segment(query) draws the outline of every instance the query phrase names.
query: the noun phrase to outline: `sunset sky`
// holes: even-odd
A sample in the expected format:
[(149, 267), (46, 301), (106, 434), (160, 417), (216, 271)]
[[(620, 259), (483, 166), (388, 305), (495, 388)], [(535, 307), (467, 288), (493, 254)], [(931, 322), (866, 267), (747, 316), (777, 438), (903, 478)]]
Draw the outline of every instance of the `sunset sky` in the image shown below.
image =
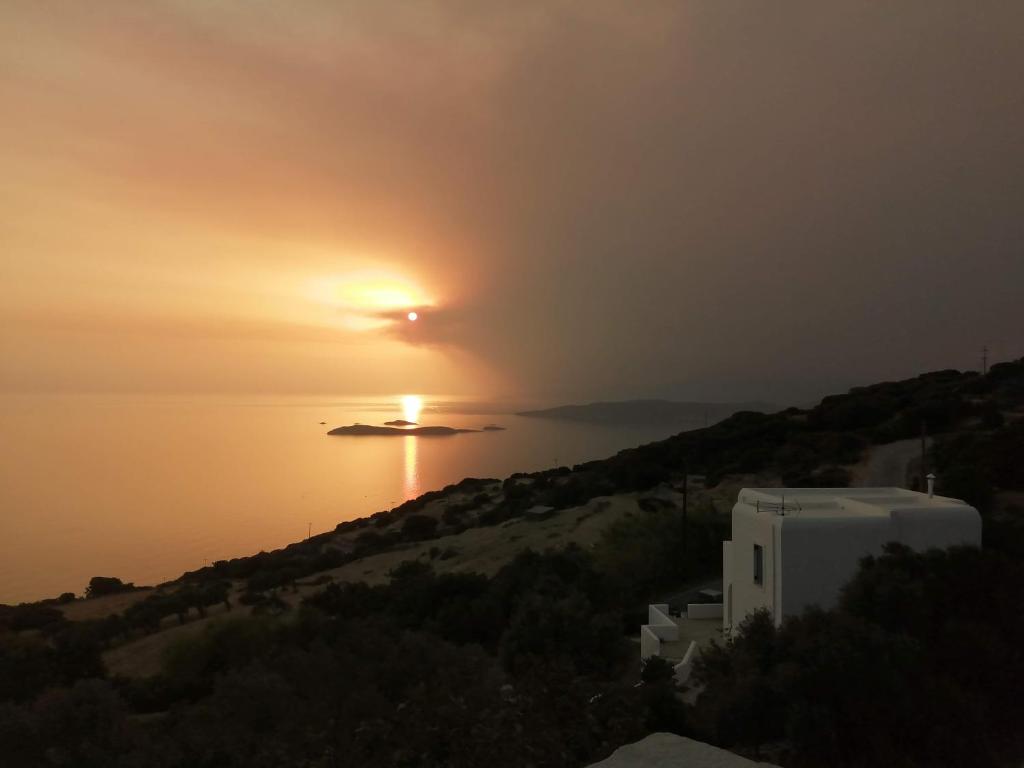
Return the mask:
[(837, 389), (941, 367), (977, 368), (983, 344), (996, 360), (1024, 355), (1024, 3), (929, 0), (897, 2), (379, 2), (76, 1), (10, 0), (0, 5), (0, 390), (17, 392), (430, 393), (570, 400), (656, 396), (716, 400), (754, 398), (796, 403)]

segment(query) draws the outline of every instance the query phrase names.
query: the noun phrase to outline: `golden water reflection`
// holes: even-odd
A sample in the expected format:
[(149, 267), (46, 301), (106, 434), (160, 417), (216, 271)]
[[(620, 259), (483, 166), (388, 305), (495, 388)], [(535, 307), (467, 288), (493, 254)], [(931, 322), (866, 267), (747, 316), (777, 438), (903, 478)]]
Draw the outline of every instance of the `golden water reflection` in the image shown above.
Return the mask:
[[(404, 455), (403, 490), (405, 499), (409, 500), (420, 495), (419, 471), (418, 466), (418, 438), (411, 435), (403, 438), (404, 444)], [(423, 407), (423, 401), (421, 397), (416, 395), (403, 395), (400, 399), (404, 420), (418, 424)]]
[(404, 477), (403, 488), (405, 500), (411, 499), (420, 496), (418, 462), (418, 440), (416, 436), (409, 435), (402, 438), (404, 442)]

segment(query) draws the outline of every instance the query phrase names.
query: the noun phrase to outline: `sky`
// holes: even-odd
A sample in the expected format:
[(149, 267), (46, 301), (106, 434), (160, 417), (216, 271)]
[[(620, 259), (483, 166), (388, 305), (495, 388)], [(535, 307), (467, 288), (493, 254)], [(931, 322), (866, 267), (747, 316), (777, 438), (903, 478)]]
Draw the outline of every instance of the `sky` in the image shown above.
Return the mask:
[(1024, 353), (1024, 3), (927, 0), (897, 2), (557, 2), (133, 1), (7, 0), (0, 13), (0, 392), (419, 393), (573, 401), (646, 397), (800, 403), (853, 386), (939, 368), (978, 368), (984, 344), (995, 361)]

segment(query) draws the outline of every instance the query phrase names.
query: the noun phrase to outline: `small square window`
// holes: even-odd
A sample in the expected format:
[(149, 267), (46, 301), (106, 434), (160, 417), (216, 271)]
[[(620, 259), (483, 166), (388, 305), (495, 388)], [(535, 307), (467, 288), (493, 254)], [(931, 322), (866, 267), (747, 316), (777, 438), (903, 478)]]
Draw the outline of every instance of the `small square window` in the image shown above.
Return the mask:
[(763, 585), (764, 553), (763, 546), (755, 544), (754, 547), (754, 559), (753, 563), (754, 569), (754, 584)]

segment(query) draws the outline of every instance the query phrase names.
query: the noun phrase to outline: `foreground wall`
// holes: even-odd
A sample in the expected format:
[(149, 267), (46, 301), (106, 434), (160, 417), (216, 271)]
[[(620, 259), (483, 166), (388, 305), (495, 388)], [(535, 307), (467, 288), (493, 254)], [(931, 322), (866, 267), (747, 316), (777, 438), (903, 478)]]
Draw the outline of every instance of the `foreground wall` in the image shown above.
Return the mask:
[(618, 748), (608, 759), (592, 764), (591, 768), (778, 768), (767, 763), (757, 762), (705, 743), (668, 733), (655, 733), (637, 742)]

